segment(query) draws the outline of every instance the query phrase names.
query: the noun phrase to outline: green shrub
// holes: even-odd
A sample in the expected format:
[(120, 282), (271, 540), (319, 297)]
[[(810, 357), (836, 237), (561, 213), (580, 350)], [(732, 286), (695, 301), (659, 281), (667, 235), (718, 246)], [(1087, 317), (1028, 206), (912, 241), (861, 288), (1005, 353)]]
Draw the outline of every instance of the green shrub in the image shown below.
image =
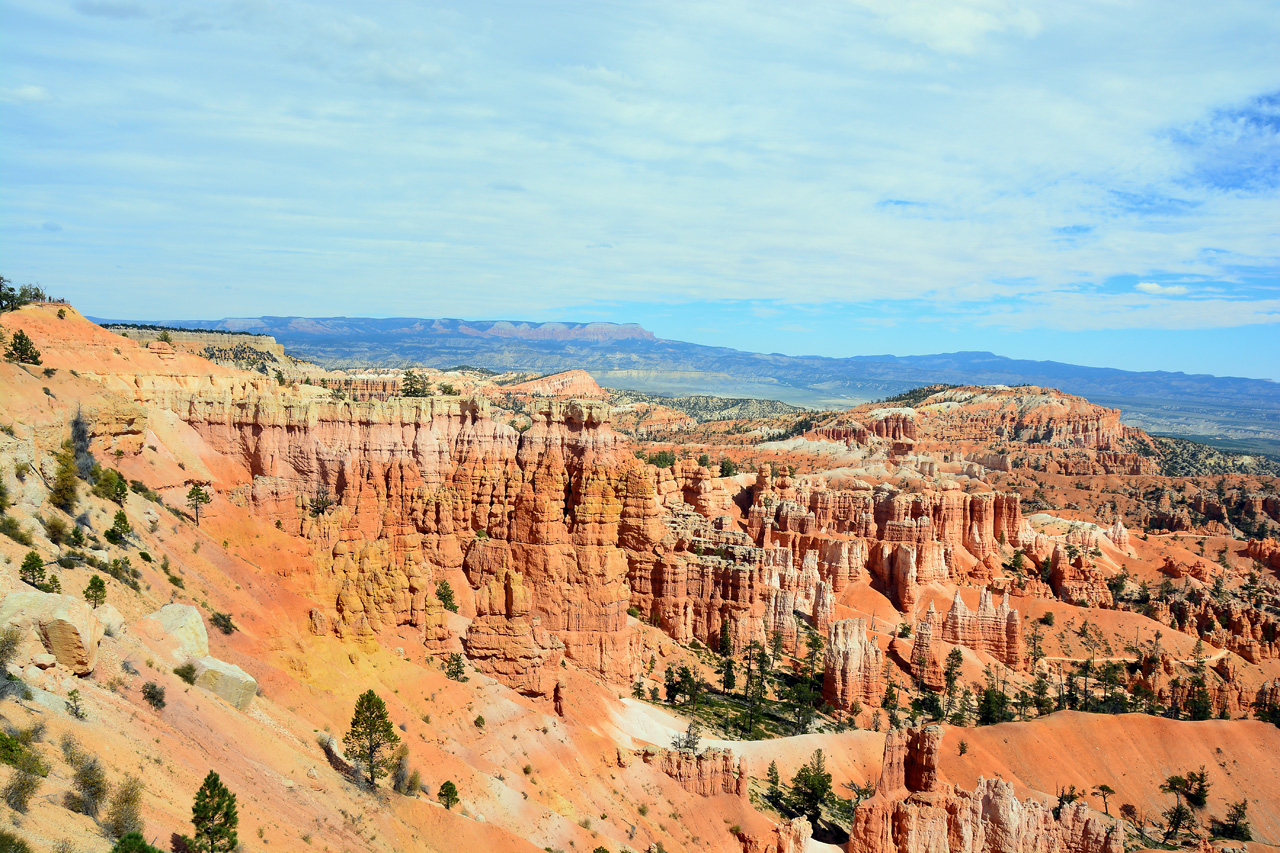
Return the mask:
[(100, 762), (96, 757), (89, 757), (81, 762), (74, 772), (72, 782), (76, 793), (70, 796), (74, 798), (75, 810), (94, 818), (98, 816), (101, 806), (109, 791), (109, 784)]
[(187, 684), (194, 684), (196, 677), (196, 669), (193, 663), (189, 662), (177, 667), (172, 671)]
[(0, 533), (6, 536), (24, 546), (29, 547), (33, 545), (34, 541), (30, 533), (22, 528), (16, 519), (8, 515), (2, 515), (0, 518)]
[(233, 622), (230, 614), (216, 611), (211, 614), (209, 621), (219, 629), (223, 634), (228, 635), (234, 633), (237, 629)]
[(0, 851), (4, 851), (4, 853), (32, 853), (31, 848), (27, 842), (11, 832), (7, 830), (0, 829)]
[[(30, 800), (38, 791), (42, 783), (42, 775), (47, 774), (47, 768), (43, 768), (38, 759), (32, 753), (26, 753), (15, 765), (15, 770), (2, 793), (5, 802), (17, 812), (24, 813), (28, 810)], [(42, 768), (44, 773), (39, 772)]]
[(115, 787), (107, 814), (105, 826), (109, 833), (123, 842), (131, 834), (140, 836), (145, 827), (140, 814), (140, 805), (143, 788), (138, 777), (128, 775)]
[(153, 682), (146, 682), (142, 688), (142, 698), (157, 710), (161, 710), (166, 706), (165, 696), (165, 688)]

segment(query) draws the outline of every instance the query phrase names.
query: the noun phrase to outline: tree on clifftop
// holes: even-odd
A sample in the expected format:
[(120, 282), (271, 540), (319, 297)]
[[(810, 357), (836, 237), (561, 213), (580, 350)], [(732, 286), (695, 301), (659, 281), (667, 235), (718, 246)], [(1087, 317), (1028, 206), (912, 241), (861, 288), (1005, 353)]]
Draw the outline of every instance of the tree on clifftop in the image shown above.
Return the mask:
[(376, 780), (391, 759), (383, 754), (401, 742), (389, 718), (384, 702), (371, 688), (357, 699), (349, 731), (344, 737), (344, 747), (364, 765), (371, 787), (376, 787)]
[(187, 495), (187, 505), (191, 508), (194, 513), (197, 527), (199, 526), (200, 512), (200, 508), (204, 505), (211, 503), (212, 499), (208, 492), (198, 484), (193, 484)]

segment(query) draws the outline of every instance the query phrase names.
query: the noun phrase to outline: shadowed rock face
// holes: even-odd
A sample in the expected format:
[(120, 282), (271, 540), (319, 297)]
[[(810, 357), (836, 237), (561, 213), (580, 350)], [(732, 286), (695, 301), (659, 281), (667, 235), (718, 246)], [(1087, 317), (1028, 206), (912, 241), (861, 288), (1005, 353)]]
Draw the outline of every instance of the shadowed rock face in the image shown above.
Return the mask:
[(1018, 801), (1011, 783), (1003, 780), (980, 779), (972, 792), (948, 784), (937, 768), (944, 732), (938, 725), (920, 729), (894, 730), (887, 736), (881, 775), (875, 795), (858, 808), (846, 848), (847, 853), (1021, 853), (1028, 850), (1070, 853), (1124, 853), (1123, 833), (1116, 827), (1102, 822), (1081, 800), (1063, 807), (1057, 819), (1046, 805), (1033, 800)]

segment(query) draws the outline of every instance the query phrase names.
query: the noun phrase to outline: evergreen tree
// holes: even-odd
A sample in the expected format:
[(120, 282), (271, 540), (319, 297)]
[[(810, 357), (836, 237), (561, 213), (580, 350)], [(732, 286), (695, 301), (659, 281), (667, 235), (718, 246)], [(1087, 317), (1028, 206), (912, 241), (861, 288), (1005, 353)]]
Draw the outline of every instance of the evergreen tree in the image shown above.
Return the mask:
[(732, 642), (730, 625), (728, 619), (722, 619), (721, 624), (719, 638), (719, 646), (718, 650), (719, 654), (727, 658), (731, 658), (733, 654)]
[(238, 840), (237, 835), (238, 817), (235, 794), (229, 791), (221, 782), (217, 773), (210, 770), (195, 798), (192, 811), (192, 822), (195, 828), (195, 849), (212, 853), (229, 853), (237, 848)]
[(775, 799), (780, 795), (780, 774), (775, 760), (770, 762), (767, 773), (767, 779), (769, 788), (768, 793), (770, 798)]
[(435, 593), (437, 598), (446, 609), (452, 612), (457, 613), (459, 609), (455, 601), (454, 593), (450, 585), (447, 580), (441, 580), (436, 584)]
[(438, 799), (445, 806), (447, 810), (451, 810), (452, 806), (458, 804), (460, 800), (456, 786), (452, 781), (445, 781), (440, 787), (438, 793)]
[(792, 808), (808, 817), (811, 824), (815, 824), (821, 812), (822, 805), (832, 793), (832, 774), (826, 770), (824, 752), (820, 748), (812, 754), (810, 761), (797, 770), (791, 784)]
[(722, 678), (722, 685), (723, 691), (727, 694), (731, 693), (736, 686), (736, 679), (735, 664), (732, 657), (725, 657), (720, 666), (720, 671)]
[(147, 843), (140, 832), (130, 832), (121, 837), (112, 848), (110, 853), (162, 853), (159, 849)]
[(1108, 785), (1104, 784), (1099, 784), (1093, 790), (1094, 794), (1102, 798), (1104, 806), (1104, 813), (1109, 816), (1108, 798), (1115, 794), (1115, 790)]
[(32, 341), (23, 330), (19, 329), (14, 335), (4, 353), (4, 357), (9, 361), (21, 364), (41, 365), (41, 354)]
[(1044, 716), (1054, 711), (1054, 703), (1049, 694), (1049, 683), (1045, 673), (1038, 673), (1032, 687), (1033, 703), (1039, 715)]
[(361, 761), (369, 778), (370, 786), (376, 787), (377, 778), (390, 759), (383, 753), (395, 747), (400, 741), (388, 716), (384, 703), (371, 688), (357, 699), (349, 731), (344, 737), (344, 746)]
[(944, 678), (947, 699), (945, 709), (948, 718), (953, 711), (957, 696), (957, 688), (963, 662), (963, 653), (957, 645), (948, 653), (945, 664), (944, 673)]
[(87, 585), (83, 592), (84, 598), (95, 609), (105, 602), (107, 593), (105, 584), (101, 576), (94, 574), (89, 580)]
[(199, 526), (200, 513), (201, 507), (210, 503), (212, 499), (208, 492), (198, 484), (193, 484), (190, 489), (186, 497), (187, 504), (192, 510), (194, 514), (197, 527)]
[(35, 550), (28, 552), (24, 558), (20, 568), (20, 577), (22, 581), (32, 586), (39, 588), (43, 585), (45, 578), (44, 561)]
[(57, 468), (49, 497), (50, 503), (57, 508), (69, 513), (73, 510), (78, 500), (77, 487), (77, 469), (73, 447), (69, 441), (63, 443), (61, 450), (56, 454)]
[(469, 677), (465, 675), (465, 667), (462, 655), (459, 653), (453, 653), (449, 657), (446, 669), (446, 677), (452, 680), (460, 682), (468, 681)]
[(1248, 800), (1244, 799), (1238, 802), (1228, 804), (1228, 812), (1226, 821), (1222, 824), (1219, 833), (1222, 837), (1235, 840), (1248, 841), (1252, 840), (1251, 828), (1248, 820), (1247, 813)]

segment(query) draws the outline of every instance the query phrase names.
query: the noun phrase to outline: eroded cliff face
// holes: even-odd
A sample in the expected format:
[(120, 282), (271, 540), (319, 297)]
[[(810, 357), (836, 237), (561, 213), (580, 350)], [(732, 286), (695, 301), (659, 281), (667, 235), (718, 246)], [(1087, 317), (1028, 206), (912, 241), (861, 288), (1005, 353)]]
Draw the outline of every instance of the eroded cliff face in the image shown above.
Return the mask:
[(940, 726), (930, 726), (923, 729), (891, 731), (886, 739), (882, 773), (875, 795), (858, 807), (845, 851), (851, 853), (1020, 853), (1031, 850), (1049, 853), (1124, 853), (1123, 833), (1116, 825), (1107, 825), (1081, 801), (1064, 806), (1056, 819), (1048, 806), (1032, 799), (1019, 800), (1008, 781), (980, 779), (972, 792), (948, 784), (936, 768), (944, 732)]
[(221, 455), (238, 463), (239, 483), (231, 496), (314, 542), (317, 566), (313, 583), (319, 600), (330, 604), (323, 616), (337, 634), (361, 636), (408, 624), (437, 635), (442, 622), (434, 585), (461, 570), (476, 592), (475, 619), (465, 645), (479, 667), (524, 692), (545, 695), (555, 680), (546, 674), (561, 654), (609, 678), (630, 679), (635, 667), (631, 633), (626, 627), (628, 557), (620, 546), (628, 486), (639, 487), (634, 460), (608, 425), (608, 408), (602, 404), (544, 401), (533, 407), (533, 425), (524, 434), (489, 419), (484, 400), (435, 397), (360, 403), (280, 397), (195, 394), (168, 400), (179, 416)]

